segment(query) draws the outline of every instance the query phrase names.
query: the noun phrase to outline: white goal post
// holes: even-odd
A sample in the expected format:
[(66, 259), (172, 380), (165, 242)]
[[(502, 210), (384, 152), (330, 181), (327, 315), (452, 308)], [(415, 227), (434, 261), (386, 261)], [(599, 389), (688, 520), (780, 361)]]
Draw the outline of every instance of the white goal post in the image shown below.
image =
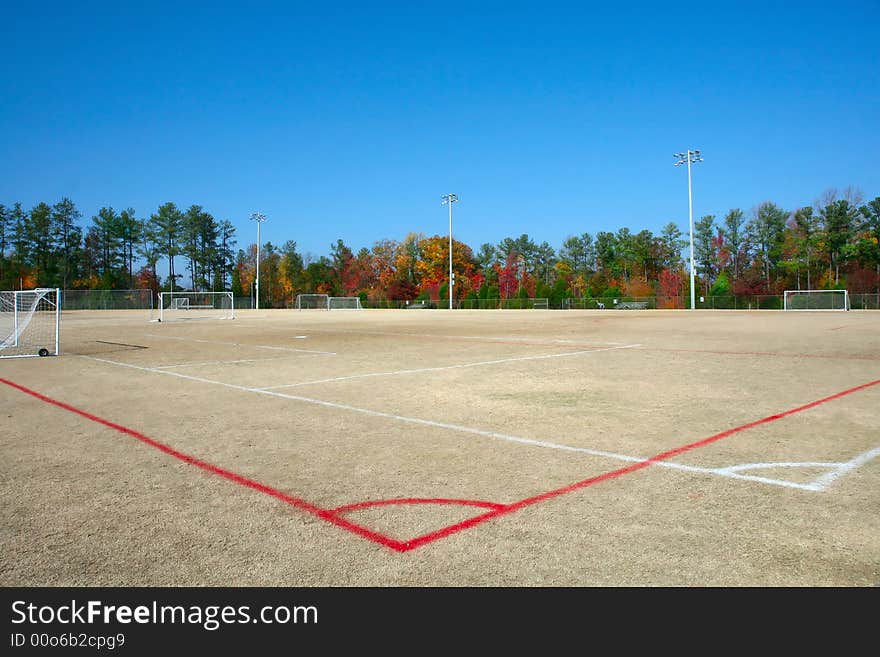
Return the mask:
[(58, 355), (60, 351), (60, 335), (61, 299), (60, 289), (52, 288), (38, 288), (33, 290), (5, 291), (0, 292), (0, 358), (24, 357)]
[(848, 291), (843, 289), (841, 290), (784, 290), (784, 311), (850, 311), (850, 301)]
[(298, 310), (310, 309), (329, 310), (330, 308), (329, 301), (330, 297), (326, 294), (297, 294), (295, 302), (295, 308)]
[(197, 319), (235, 319), (233, 291), (217, 292), (181, 292), (159, 292), (158, 322), (174, 320)]
[(359, 310), (363, 309), (359, 297), (332, 297), (328, 297), (328, 310), (335, 310), (344, 309)]

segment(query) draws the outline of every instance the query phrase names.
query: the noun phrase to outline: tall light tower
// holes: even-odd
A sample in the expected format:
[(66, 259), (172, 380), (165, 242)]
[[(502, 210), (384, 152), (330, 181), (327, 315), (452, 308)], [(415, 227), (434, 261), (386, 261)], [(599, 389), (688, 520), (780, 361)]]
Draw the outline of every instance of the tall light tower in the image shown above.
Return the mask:
[(688, 172), (689, 216), (690, 250), (690, 310), (695, 309), (695, 274), (694, 251), (694, 229), (693, 214), (692, 191), (692, 184), (691, 163), (704, 161), (699, 150), (689, 150), (684, 153), (677, 153), (673, 156), (679, 159), (673, 165), (678, 166), (687, 162)]
[(449, 284), (448, 288), (449, 300), (449, 309), (453, 310), (453, 296), (454, 278), (453, 269), (452, 246), (452, 204), (459, 200), (456, 194), (447, 194), (442, 196), (442, 204), (449, 206)]
[(256, 268), (256, 289), (255, 308), (259, 310), (260, 290), (260, 255), (261, 247), (260, 228), (262, 223), (266, 221), (266, 218), (263, 214), (255, 212), (249, 218), (257, 222)]

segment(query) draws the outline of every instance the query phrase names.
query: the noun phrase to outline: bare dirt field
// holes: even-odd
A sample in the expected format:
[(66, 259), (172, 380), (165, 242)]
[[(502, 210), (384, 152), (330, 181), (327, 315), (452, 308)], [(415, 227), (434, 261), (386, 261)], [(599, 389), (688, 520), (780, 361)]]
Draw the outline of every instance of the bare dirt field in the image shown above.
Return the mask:
[(63, 313), (61, 357), (0, 360), (0, 483), (0, 586), (876, 586), (880, 581), (880, 320), (878, 312), (672, 311), (336, 311), (240, 310), (234, 320), (149, 321), (145, 311), (80, 311)]

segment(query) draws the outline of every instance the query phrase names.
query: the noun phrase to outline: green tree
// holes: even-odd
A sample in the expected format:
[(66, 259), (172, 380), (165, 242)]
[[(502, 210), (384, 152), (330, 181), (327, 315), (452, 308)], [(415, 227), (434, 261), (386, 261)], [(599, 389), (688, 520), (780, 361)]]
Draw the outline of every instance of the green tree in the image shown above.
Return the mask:
[(127, 272), (127, 285), (128, 289), (134, 289), (134, 263), (136, 251), (141, 239), (144, 228), (143, 222), (137, 219), (134, 208), (128, 208), (120, 212), (117, 223), (117, 236), (120, 242), (122, 250), (122, 256)]
[(536, 248), (534, 264), (534, 273), (537, 279), (546, 285), (548, 285), (552, 282), (552, 278), (555, 271), (556, 257), (555, 250), (548, 242), (544, 241)]
[(79, 268), (80, 251), (82, 239), (82, 230), (76, 223), (82, 216), (71, 199), (65, 197), (53, 206), (51, 219), (52, 229), (56, 237), (60, 254), (60, 284), (63, 289), (67, 289), (70, 281), (75, 278)]
[(305, 287), (309, 293), (330, 294), (334, 293), (335, 276), (332, 263), (326, 256), (322, 256), (316, 260), (305, 264)]
[(115, 287), (120, 279), (125, 266), (125, 258), (121, 236), (120, 217), (112, 207), (102, 207), (92, 218), (92, 227), (90, 231), (92, 240), (98, 248), (98, 258), (95, 264), (98, 272), (102, 279), (102, 284), (107, 287)]
[(335, 244), (331, 245), (331, 257), (333, 277), (332, 278), (332, 294), (338, 296), (348, 296), (353, 293), (354, 289), (353, 273), (355, 256), (351, 249), (346, 245), (342, 239), (338, 239)]
[(635, 259), (635, 244), (633, 235), (628, 227), (621, 227), (617, 232), (615, 241), (616, 243), (616, 253), (620, 268), (623, 274), (624, 280), (628, 281), (632, 272), (632, 264)]
[(286, 280), (289, 284), (290, 288), (290, 298), (294, 299), (296, 294), (305, 292), (305, 281), (303, 269), (303, 260), (301, 255), (297, 251), (297, 243), (293, 240), (287, 240), (281, 248), (281, 257), (279, 265), (282, 279)]
[(13, 250), (12, 259), (23, 266), (30, 262), (31, 246), (28, 234), (28, 227), (29, 217), (27, 212), (23, 210), (20, 202), (15, 202), (9, 214), (9, 223), (12, 227), (12, 240)]
[(819, 214), (823, 235), (823, 242), (829, 266), (829, 278), (833, 277), (834, 285), (838, 284), (840, 280), (840, 267), (854, 254), (851, 245), (862, 214), (859, 207), (858, 193), (850, 189), (844, 190), (844, 198), (839, 198), (836, 190), (831, 189), (826, 193), (819, 209)]
[(570, 236), (564, 241), (559, 253), (559, 260), (568, 265), (573, 275), (580, 275), (585, 277), (589, 275), (595, 270), (596, 262), (596, 248), (593, 242), (593, 236), (589, 233), (584, 233), (580, 235)]
[(26, 226), (27, 239), (30, 246), (30, 259), (25, 263), (31, 266), (36, 274), (36, 285), (41, 286), (55, 286), (57, 282), (57, 264), (55, 259), (56, 245), (52, 228), (52, 208), (47, 204), (41, 201), (30, 212)]
[(228, 219), (220, 222), (219, 227), (219, 235), (215, 265), (216, 265), (214, 276), (215, 283), (214, 288), (221, 290), (227, 290), (227, 279), (234, 270), (235, 262), (235, 253), (233, 249), (236, 244), (235, 234), (236, 230), (233, 224)]
[(776, 272), (778, 263), (781, 258), (785, 226), (788, 214), (774, 203), (768, 201), (760, 204), (754, 211), (752, 220), (747, 224), (746, 229), (750, 240), (757, 248), (756, 255), (764, 272), (765, 288), (768, 292), (771, 288), (771, 274)]
[(263, 246), (260, 265), (260, 307), (282, 307), (286, 305), (281, 284), (280, 266), (281, 256), (277, 247), (270, 242), (266, 242)]
[(818, 217), (814, 213), (812, 207), (807, 206), (799, 209), (793, 213), (791, 223), (791, 232), (795, 251), (794, 256), (797, 267), (798, 287), (800, 282), (800, 270), (804, 271), (806, 275), (806, 289), (812, 289), (812, 268), (817, 248), (821, 237)]
[(181, 253), (180, 243), (182, 235), (182, 213), (172, 201), (160, 206), (156, 214), (150, 216), (150, 229), (159, 254), (168, 258), (168, 285), (170, 290), (177, 285), (176, 280), (180, 275), (175, 273), (174, 258)]
[(8, 268), (6, 254), (7, 246), (12, 229), (12, 224), (10, 214), (5, 205), (0, 204), (0, 288), (6, 289), (5, 278)]
[(716, 232), (714, 215), (705, 215), (695, 223), (694, 232), (694, 255), (697, 266), (697, 272), (704, 285), (704, 294), (708, 295), (709, 287), (715, 279), (718, 271), (718, 260), (715, 246)]
[(876, 197), (861, 208), (863, 220), (859, 227), (859, 239), (857, 243), (857, 255), (864, 264), (874, 266), (877, 277), (877, 284), (880, 289), (880, 197)]
[(727, 250), (728, 250), (733, 278), (735, 280), (739, 277), (742, 270), (745, 248), (746, 244), (745, 221), (744, 213), (740, 209), (736, 208), (730, 210), (724, 218), (724, 225), (721, 230)]
[(201, 205), (192, 205), (182, 214), (181, 227), (181, 252), (187, 259), (193, 290), (201, 290), (211, 287), (217, 265), (218, 251), (218, 240), (220, 233), (220, 227), (212, 215), (204, 210)]
[(682, 233), (678, 226), (673, 222), (668, 222), (661, 231), (660, 237), (658, 238), (659, 266), (661, 270), (666, 269), (677, 271), (681, 266), (681, 253), (686, 241), (682, 239)]
[(7, 247), (8, 238), (11, 232), (11, 225), (12, 227), (10, 216), (5, 205), (0, 204), (0, 257), (5, 256)]
[(157, 264), (162, 256), (154, 226), (151, 222), (141, 222), (140, 238), (136, 250), (137, 254), (146, 264), (148, 275), (151, 284), (151, 288), (158, 294), (158, 279)]
[(601, 272), (605, 278), (616, 278), (619, 274), (617, 262), (617, 239), (613, 233), (601, 231), (596, 234), (596, 243), (597, 271), (601, 270)]
[(631, 246), (634, 265), (634, 271), (641, 268), (643, 280), (647, 282), (650, 276), (656, 276), (657, 254), (655, 249), (654, 236), (650, 230), (645, 229), (634, 235), (631, 241)]

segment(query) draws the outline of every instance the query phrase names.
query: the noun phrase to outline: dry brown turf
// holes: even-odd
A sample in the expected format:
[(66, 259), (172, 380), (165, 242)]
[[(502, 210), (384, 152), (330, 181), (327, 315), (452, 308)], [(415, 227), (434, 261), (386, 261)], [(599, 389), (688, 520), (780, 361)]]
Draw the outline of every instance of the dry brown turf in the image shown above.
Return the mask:
[[(149, 321), (144, 311), (83, 311), (63, 313), (61, 357), (1, 360), (0, 378), (132, 430), (159, 443), (323, 509), (381, 500), (421, 498), (480, 501), (503, 506), (565, 487), (738, 427), (880, 379), (880, 312), (788, 313), (768, 311), (261, 311), (240, 311), (234, 320)], [(669, 458), (678, 468), (654, 464), (517, 509), (402, 552), (349, 531), (305, 510), (182, 461), (139, 440), (7, 385), (0, 385), (2, 507), (0, 511), (0, 585), (368, 586), (543, 585), (873, 586), (880, 582), (880, 455), (880, 385), (874, 385), (777, 420), (758, 425)], [(449, 504), (397, 504), (359, 508), (338, 516), (400, 544), (487, 512), (487, 508)], [(763, 467), (717, 471), (746, 463)]]

